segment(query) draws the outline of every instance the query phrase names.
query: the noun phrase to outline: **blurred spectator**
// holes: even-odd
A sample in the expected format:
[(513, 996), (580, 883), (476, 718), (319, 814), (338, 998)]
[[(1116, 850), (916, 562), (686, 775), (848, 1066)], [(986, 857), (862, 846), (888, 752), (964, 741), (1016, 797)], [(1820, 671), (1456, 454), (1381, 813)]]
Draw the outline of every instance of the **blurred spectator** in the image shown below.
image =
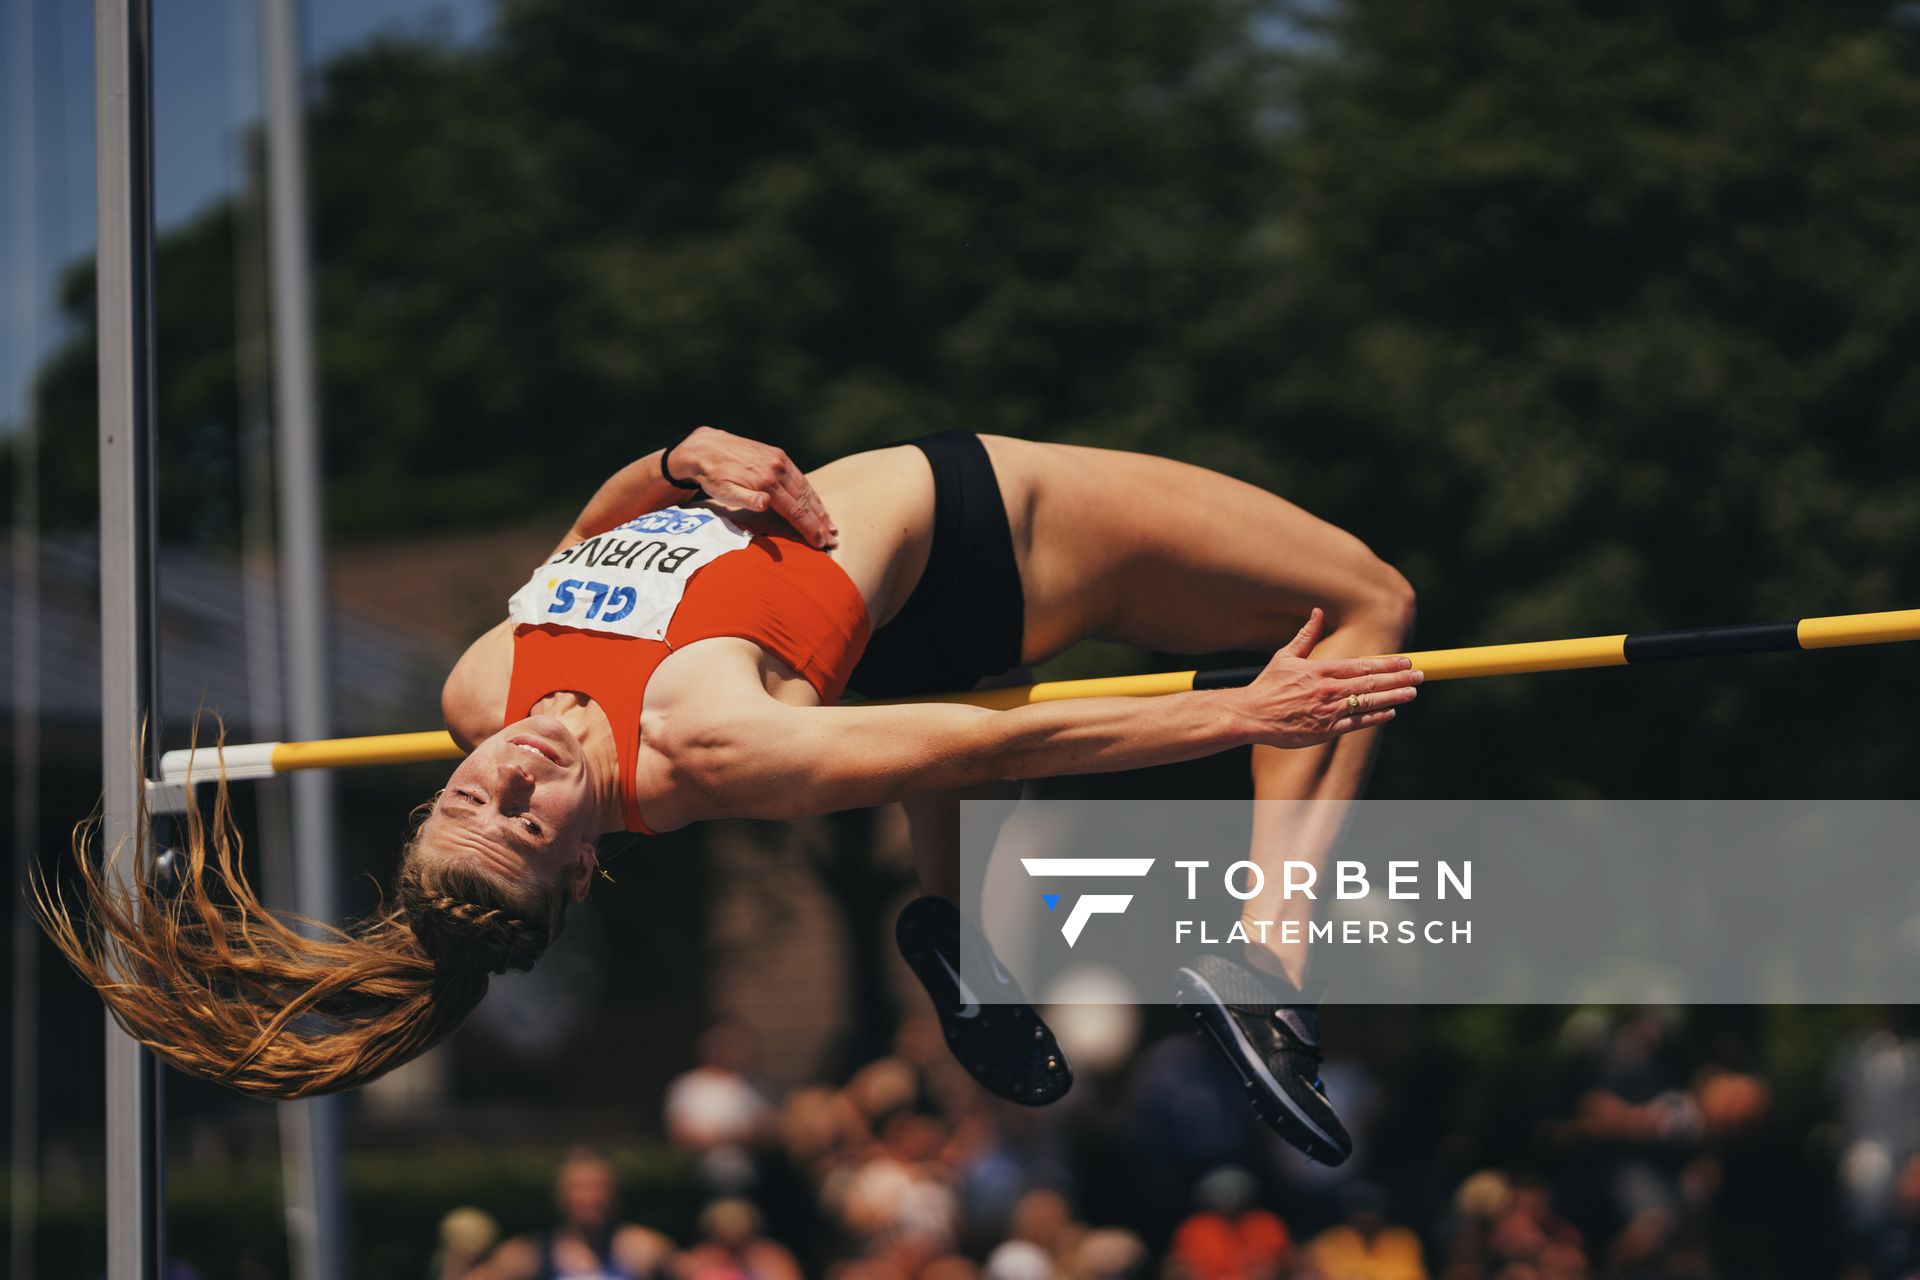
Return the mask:
[(888, 1116), (913, 1106), (919, 1091), (919, 1076), (910, 1059), (899, 1056), (887, 1056), (875, 1060), (857, 1070), (844, 1087), (843, 1095), (868, 1127), (875, 1131)]
[(480, 1265), (467, 1272), (468, 1280), (534, 1280), (547, 1277), (581, 1277), (593, 1280), (644, 1280), (661, 1275), (674, 1250), (673, 1242), (661, 1233), (640, 1226), (615, 1223), (615, 1178), (607, 1159), (587, 1148), (575, 1148), (564, 1157), (555, 1181), (555, 1199), (560, 1221), (554, 1228), (537, 1236), (518, 1236), (501, 1243)]
[(824, 1176), (845, 1154), (863, 1130), (861, 1118), (842, 1094), (825, 1085), (811, 1085), (794, 1090), (783, 1101), (777, 1121), (777, 1132), (784, 1154), (794, 1167), (818, 1178)]
[(673, 1147), (692, 1157), (707, 1187), (734, 1193), (752, 1186), (756, 1150), (773, 1137), (774, 1110), (763, 1091), (749, 1078), (753, 1055), (752, 1041), (746, 1029), (734, 1023), (717, 1023), (696, 1042), (696, 1066), (670, 1081), (662, 1102), (666, 1132)]
[(1920, 1150), (1920, 1041), (1897, 1036), (1890, 1030), (1879, 1028), (1842, 1053), (1833, 1076), (1840, 1101), (1841, 1152), (1839, 1166), (1841, 1186), (1849, 1217), (1856, 1230), (1870, 1237), (1883, 1229), (1896, 1211), (1898, 1180), (1905, 1163)]
[(1285, 1223), (1276, 1215), (1252, 1204), (1259, 1187), (1250, 1173), (1236, 1166), (1226, 1166), (1208, 1173), (1194, 1187), (1195, 1212), (1178, 1227), (1171, 1242), (1168, 1273), (1179, 1280), (1256, 1280), (1283, 1275), (1293, 1259), (1294, 1245)]
[(1386, 1197), (1377, 1187), (1357, 1182), (1344, 1189), (1346, 1221), (1323, 1232), (1306, 1246), (1302, 1275), (1317, 1280), (1426, 1280), (1427, 1274), (1419, 1238), (1408, 1228), (1385, 1224)]
[(1504, 1263), (1536, 1263), (1559, 1246), (1580, 1247), (1579, 1232), (1553, 1210), (1549, 1193), (1539, 1185), (1525, 1184), (1512, 1188), (1504, 1204), (1492, 1220), (1490, 1242), (1493, 1257)]
[(821, 1202), (820, 1190), (848, 1160), (865, 1132), (859, 1118), (839, 1092), (825, 1085), (809, 1085), (795, 1089), (782, 1100), (775, 1127), (778, 1142), (762, 1161), (754, 1197), (766, 1218), (766, 1230), (793, 1250), (807, 1270), (824, 1271), (833, 1243)]
[(781, 1245), (762, 1237), (760, 1214), (749, 1202), (735, 1198), (723, 1198), (710, 1203), (700, 1216), (701, 1240), (673, 1260), (670, 1270), (674, 1280), (799, 1280), (803, 1273), (793, 1255)]
[(1694, 1098), (1684, 1089), (1666, 1050), (1667, 1025), (1649, 1013), (1624, 1019), (1590, 1063), (1591, 1080), (1567, 1129), (1572, 1135), (1619, 1145), (1691, 1140), (1699, 1135), (1702, 1121)]
[(968, 1259), (953, 1254), (933, 1260), (923, 1267), (916, 1280), (980, 1280), (981, 1272), (978, 1266)]
[(1455, 1192), (1446, 1238), (1444, 1280), (1484, 1280), (1488, 1277), (1526, 1277), (1530, 1280), (1586, 1280), (1589, 1265), (1579, 1232), (1553, 1210), (1546, 1189), (1532, 1184), (1517, 1185), (1499, 1170), (1481, 1170), (1465, 1178)]
[(1766, 1083), (1756, 1076), (1710, 1065), (1699, 1072), (1692, 1089), (1695, 1104), (1705, 1137), (1717, 1138), (1745, 1130), (1759, 1123), (1771, 1109), (1772, 1093)]
[(1089, 1230), (1081, 1239), (1068, 1270), (1074, 1280), (1134, 1280), (1149, 1275), (1150, 1255), (1144, 1242), (1132, 1232), (1118, 1228), (1107, 1227)]
[(1178, 1175), (1182, 1194), (1198, 1175), (1221, 1164), (1241, 1163), (1259, 1140), (1252, 1126), (1247, 1124), (1246, 1104), (1230, 1075), (1215, 1069), (1212, 1053), (1194, 1036), (1173, 1035), (1149, 1045), (1138, 1057), (1130, 1083), (1131, 1107), (1143, 1148), (1143, 1172), (1168, 1171)]
[(1258, 1168), (1262, 1153), (1269, 1150), (1264, 1127), (1250, 1123), (1243, 1092), (1216, 1053), (1193, 1034), (1172, 1034), (1148, 1044), (1138, 1056), (1127, 1084), (1129, 1128), (1135, 1139), (1127, 1171), (1136, 1197), (1135, 1213), (1128, 1220), (1163, 1239), (1191, 1208), (1191, 1188), (1209, 1170), (1227, 1165)]
[(1077, 1246), (1085, 1228), (1075, 1220), (1069, 1201), (1057, 1191), (1043, 1189), (1028, 1193), (1016, 1204), (1012, 1217), (1011, 1234), (1013, 1238), (1030, 1242), (1039, 1246), (1058, 1264), (1070, 1256)]
[(501, 1232), (498, 1222), (484, 1210), (464, 1205), (450, 1211), (442, 1217), (438, 1231), (438, 1243), (430, 1268), (430, 1280), (458, 1280), (467, 1275), (499, 1240)]
[(983, 1280), (1059, 1280), (1059, 1273), (1047, 1251), (1035, 1243), (1023, 1239), (1004, 1242), (989, 1254), (983, 1272)]
[(1896, 1181), (1892, 1211), (1868, 1240), (1865, 1252), (1870, 1274), (1876, 1280), (1909, 1280), (1920, 1275), (1920, 1154), (1907, 1160)]
[(947, 1130), (937, 1118), (903, 1110), (884, 1119), (879, 1140), (869, 1145), (857, 1163), (827, 1187), (831, 1203), (847, 1233), (857, 1239), (910, 1252), (922, 1261), (949, 1252), (958, 1240), (959, 1204), (948, 1170), (940, 1161)]
[(1493, 1238), (1497, 1223), (1512, 1202), (1513, 1190), (1510, 1179), (1500, 1170), (1486, 1169), (1471, 1174), (1460, 1183), (1453, 1194), (1450, 1213), (1442, 1228), (1445, 1265), (1442, 1272), (1446, 1280), (1466, 1280), (1488, 1274), (1494, 1259)]

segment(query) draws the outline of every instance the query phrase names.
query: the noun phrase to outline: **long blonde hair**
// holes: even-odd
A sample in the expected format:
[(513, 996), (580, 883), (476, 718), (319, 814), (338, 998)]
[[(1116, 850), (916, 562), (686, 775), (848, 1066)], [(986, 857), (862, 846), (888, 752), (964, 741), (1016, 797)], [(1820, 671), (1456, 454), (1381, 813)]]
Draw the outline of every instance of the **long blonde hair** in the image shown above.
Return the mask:
[(101, 847), (97, 819), (78, 825), (72, 847), (83, 902), (71, 910), (57, 881), (35, 874), (30, 899), (35, 918), (75, 969), (97, 988), (116, 1020), (131, 1036), (183, 1071), (247, 1093), (285, 1099), (339, 1091), (364, 1083), (424, 1052), (450, 1034), (485, 995), (490, 974), (530, 969), (563, 926), (566, 897), (556, 885), (527, 888), (425, 857), (420, 852), (421, 808), (403, 852), (391, 903), (345, 929), (264, 907), (241, 869), (242, 848), (223, 774), (209, 821), (190, 803), (182, 824), (182, 846), (163, 867), (142, 811), (130, 859)]

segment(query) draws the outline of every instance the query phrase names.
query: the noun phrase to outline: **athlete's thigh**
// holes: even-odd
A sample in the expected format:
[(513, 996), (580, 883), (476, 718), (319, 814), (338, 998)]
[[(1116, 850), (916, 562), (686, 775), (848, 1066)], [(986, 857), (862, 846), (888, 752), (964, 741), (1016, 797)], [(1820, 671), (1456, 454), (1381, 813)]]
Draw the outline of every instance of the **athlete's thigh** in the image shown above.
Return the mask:
[(1380, 563), (1359, 539), (1270, 492), (1217, 472), (1150, 455), (988, 437), (989, 448), (1008, 494), (1027, 605), (1028, 661), (1037, 660), (1085, 638), (1102, 638), (1179, 653), (1284, 644), (1315, 605), (1337, 610), (1377, 582)]

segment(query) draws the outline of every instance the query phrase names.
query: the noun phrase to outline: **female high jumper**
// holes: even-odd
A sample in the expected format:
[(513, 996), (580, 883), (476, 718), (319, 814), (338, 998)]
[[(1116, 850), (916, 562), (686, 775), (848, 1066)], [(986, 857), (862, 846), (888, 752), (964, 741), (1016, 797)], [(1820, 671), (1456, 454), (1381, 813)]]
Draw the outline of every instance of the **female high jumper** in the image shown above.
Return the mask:
[[(445, 1038), (481, 1000), (490, 974), (531, 968), (595, 878), (595, 837), (608, 831), (659, 832), (722, 816), (781, 819), (904, 801), (923, 894), (899, 919), (901, 949), (931, 994), (956, 1056), (994, 1094), (1032, 1106), (1059, 1098), (1072, 1078), (1054, 1038), (1015, 989), (996, 994), (1015, 1007), (982, 1017), (958, 988), (958, 795), (996, 781), (1152, 767), (1250, 744), (1256, 799), (1348, 799), (1360, 793), (1383, 726), (1422, 681), (1400, 651), (1413, 621), (1412, 588), (1356, 538), (1253, 486), (1197, 467), (1145, 455), (955, 432), (849, 456), (804, 475), (779, 450), (705, 427), (613, 474), (510, 602), (507, 617), (468, 648), (443, 686), (445, 721), (468, 753), (404, 846), (391, 908), (346, 930), (295, 929), (264, 909), (241, 874), (223, 788), (211, 823), (190, 822), (181, 892), (135, 898), (98, 852), (79, 842), (87, 905), (75, 912), (41, 886), (41, 921), (130, 1033), (178, 1068), (248, 1092), (288, 1098), (352, 1087), (398, 1065)], [(1317, 1017), (1300, 990), (1305, 945), (1273, 942), (1235, 959), (1209, 952), (1179, 972), (1179, 989), (1243, 1080), (1260, 1116), (1310, 1157), (1338, 1164), (1352, 1144), (1320, 1086)], [(1275, 650), (1261, 676), (1245, 688), (1041, 703), (998, 712), (957, 704), (836, 705), (845, 690), (876, 700), (958, 689), (1047, 658), (1088, 637), (1172, 652)], [(1272, 873), (1245, 918), (1281, 920), (1299, 912)], [(1288, 858), (1324, 858), (1332, 831), (1287, 841)], [(1252, 860), (1270, 867), (1281, 859), (1256, 822)]]

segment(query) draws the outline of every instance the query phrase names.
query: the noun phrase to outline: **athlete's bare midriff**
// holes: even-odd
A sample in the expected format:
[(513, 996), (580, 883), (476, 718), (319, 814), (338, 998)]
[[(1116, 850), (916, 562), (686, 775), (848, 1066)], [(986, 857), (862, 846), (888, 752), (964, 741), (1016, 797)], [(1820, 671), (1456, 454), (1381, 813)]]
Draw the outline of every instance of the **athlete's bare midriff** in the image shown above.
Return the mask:
[[(808, 479), (839, 527), (839, 538), (829, 554), (848, 575), (866, 605), (870, 629), (878, 630), (895, 616), (917, 586), (929, 558), (934, 514), (934, 482), (926, 456), (913, 446), (897, 446), (850, 455), (809, 472)], [(665, 708), (684, 695), (697, 698), (698, 688), (711, 680), (740, 678), (750, 657), (767, 692), (784, 702), (808, 706), (819, 700), (812, 686), (783, 662), (746, 640), (719, 636), (686, 647), (663, 661), (649, 686), (649, 702)], [(459, 685), (465, 695), (447, 699), (448, 722), (462, 740), (475, 741), (497, 731), (512, 665), (512, 627), (504, 621), (474, 645), (449, 683)], [(1032, 547), (1032, 510), (1048, 469), (1071, 465), (1070, 449), (994, 436), (981, 436), (996, 473), (1023, 579)], [(753, 532), (792, 534), (783, 521), (703, 503)]]
[[(851, 578), (866, 603), (870, 628), (876, 630), (890, 622), (914, 591), (926, 567), (931, 545), (935, 500), (932, 470), (924, 454), (913, 446), (900, 446), (850, 455), (808, 473), (808, 479), (839, 526), (840, 538), (829, 554)], [(1017, 565), (1024, 571), (1031, 548), (1031, 498), (1044, 482), (1049, 462), (1058, 465), (1066, 461), (1062, 447), (991, 436), (980, 436), (995, 470), (1001, 498), (1007, 510)], [(808, 685), (776, 659), (767, 658), (767, 690), (784, 701), (807, 703), (817, 701)], [(786, 531), (781, 522), (729, 513), (737, 522), (754, 531)]]
[[(890, 621), (917, 585), (928, 559), (934, 514), (934, 479), (925, 455), (910, 445), (850, 455), (809, 473), (808, 478), (839, 525), (842, 538), (830, 554), (852, 577), (868, 604), (870, 621), (875, 629)], [(1024, 572), (1030, 552), (1033, 498), (1051, 467), (1069, 464), (1071, 451), (1059, 446), (985, 435), (980, 437), (992, 463), (1009, 522), (1017, 563)]]
[[(905, 603), (925, 566), (931, 543), (934, 496), (932, 473), (923, 454), (916, 448), (903, 446), (860, 453), (843, 458), (808, 473), (808, 479), (837, 523), (841, 535), (828, 553), (850, 577), (865, 602), (871, 630), (886, 625)], [(781, 520), (727, 514), (753, 532), (790, 532)]]

